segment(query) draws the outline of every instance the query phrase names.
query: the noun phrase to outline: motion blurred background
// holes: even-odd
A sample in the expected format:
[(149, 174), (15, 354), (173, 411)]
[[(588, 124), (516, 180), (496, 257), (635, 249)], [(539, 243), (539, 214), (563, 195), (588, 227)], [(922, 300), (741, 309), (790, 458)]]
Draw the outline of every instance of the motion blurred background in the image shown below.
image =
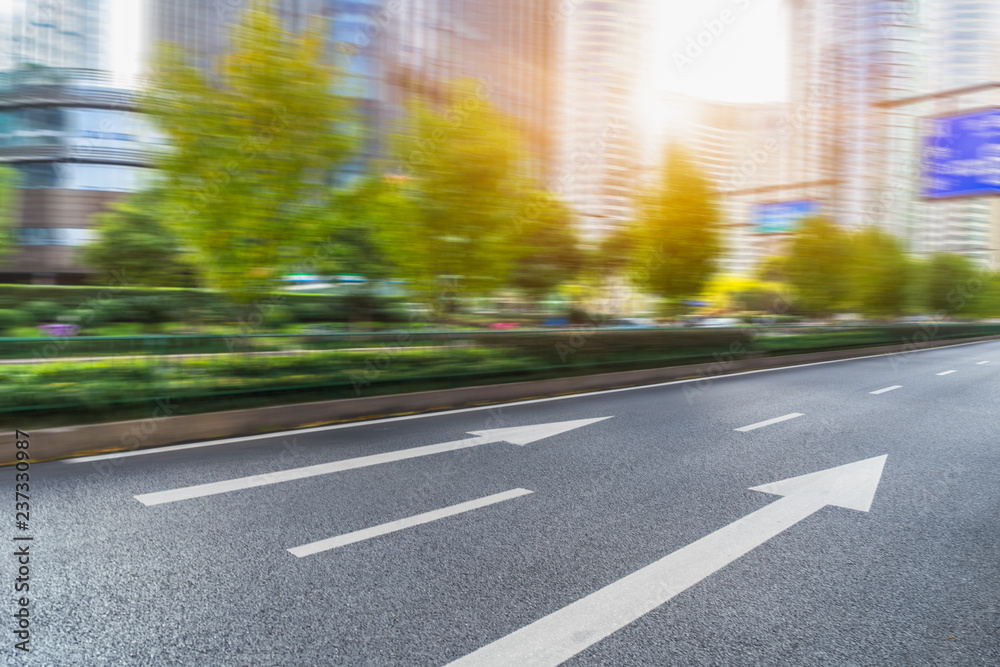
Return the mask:
[[(217, 355), (305, 350), (322, 336), (341, 333), (486, 329), (817, 326), (838, 329), (852, 323), (929, 323), (1000, 319), (1000, 4), (973, 0), (730, 0), (695, 3), (659, 0), (7, 0), (0, 8), (0, 326), (11, 387), (48, 364), (96, 363), (105, 355), (146, 358), (166, 352)], [(326, 346), (331, 349), (368, 350), (370, 340)]]

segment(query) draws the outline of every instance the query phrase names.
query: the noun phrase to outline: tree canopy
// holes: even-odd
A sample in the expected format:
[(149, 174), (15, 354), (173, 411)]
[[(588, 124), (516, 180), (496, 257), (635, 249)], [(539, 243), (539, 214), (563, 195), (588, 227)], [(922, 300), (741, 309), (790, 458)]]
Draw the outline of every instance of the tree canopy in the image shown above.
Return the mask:
[(110, 210), (93, 216), (96, 238), (83, 249), (83, 263), (108, 277), (118, 270), (128, 276), (131, 283), (137, 285), (177, 287), (196, 286), (196, 271), (184, 254), (173, 232), (160, 216), (164, 210), (163, 203), (165, 196), (161, 186), (139, 192), (111, 205)]
[(379, 230), (380, 241), (402, 277), (408, 279), (416, 293), (427, 296), (436, 292), (441, 281), (451, 281), (467, 294), (482, 294), (504, 283), (518, 254), (518, 226), (511, 221), (527, 198), (525, 160), (513, 123), (494, 109), (483, 86), (464, 80), (455, 84), (443, 106), (418, 97), (410, 101), (404, 127), (396, 138), (395, 147), (399, 161), (392, 179), (393, 191), (385, 194), (382, 205), (393, 208), (397, 215)]
[(957, 299), (956, 294), (964, 297), (963, 286), (976, 276), (976, 270), (971, 260), (963, 256), (951, 253), (934, 253), (925, 267), (927, 272), (925, 284), (926, 298), (926, 304), (932, 312), (941, 313), (954, 313), (960, 310), (965, 304), (966, 298)]
[(893, 317), (904, 313), (908, 303), (908, 284), (912, 273), (910, 260), (906, 255), (900, 242), (892, 235), (875, 226), (870, 226), (852, 234), (853, 247), (850, 266), (851, 304), (862, 314), (869, 317)]
[(230, 49), (207, 71), (190, 62), (177, 47), (164, 47), (142, 107), (158, 125), (168, 144), (157, 164), (165, 177), (168, 210), (164, 218), (183, 244), (195, 252), (207, 284), (244, 299), (269, 288), (319, 235), (321, 222), (333, 195), (332, 178), (358, 143), (359, 135), (351, 102), (335, 92), (344, 75), (325, 57), (326, 35), (317, 23), (301, 33), (287, 32), (272, 2), (256, 2), (243, 12), (228, 34)]
[(818, 315), (827, 315), (840, 309), (850, 292), (850, 270), (851, 247), (849, 236), (835, 223), (823, 217), (816, 216), (803, 220), (792, 236), (786, 268), (788, 281), (794, 290), (796, 310)]
[(572, 215), (567, 206), (554, 197), (540, 192), (534, 199), (539, 209), (538, 214), (528, 219), (522, 226), (515, 242), (519, 250), (510, 278), (510, 284), (537, 299), (542, 298), (559, 285), (571, 279), (584, 267), (585, 261), (573, 223)]
[(667, 299), (677, 300), (698, 295), (715, 271), (717, 259), (722, 250), (722, 220), (708, 180), (681, 148), (674, 146), (669, 149), (658, 182), (639, 198), (636, 234), (636, 250), (633, 276), (639, 285)]

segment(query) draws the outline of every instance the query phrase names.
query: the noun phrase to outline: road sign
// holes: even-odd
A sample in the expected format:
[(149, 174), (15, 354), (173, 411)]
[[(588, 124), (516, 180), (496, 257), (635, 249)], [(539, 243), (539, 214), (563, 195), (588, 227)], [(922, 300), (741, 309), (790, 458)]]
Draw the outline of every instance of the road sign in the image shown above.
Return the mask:
[(962, 197), (971, 197), (1000, 194), (1000, 108), (929, 119), (930, 131), (924, 138), (922, 166), (921, 194), (924, 198), (935, 199)]

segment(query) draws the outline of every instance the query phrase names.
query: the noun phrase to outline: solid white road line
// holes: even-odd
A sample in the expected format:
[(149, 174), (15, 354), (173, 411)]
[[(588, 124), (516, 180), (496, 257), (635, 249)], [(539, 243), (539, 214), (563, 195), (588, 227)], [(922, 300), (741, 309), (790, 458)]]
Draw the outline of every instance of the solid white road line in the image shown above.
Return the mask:
[(756, 423), (746, 426), (734, 429), (736, 431), (744, 432), (753, 430), (798, 417), (803, 416), (803, 413), (792, 413), (783, 416), (774, 418)]
[(342, 460), (222, 481), (133, 496), (147, 506), (155, 505), (279, 483), (430, 455), (499, 442), (508, 442), (522, 446), (544, 438), (602, 421), (611, 417), (585, 419), (469, 432), (476, 437), (443, 443)]
[(380, 536), (484, 507), (518, 497), (533, 493), (529, 490), (520, 488), (495, 494), (474, 500), (435, 510), (379, 525), (288, 549), (290, 553), (300, 558)]
[(977, 345), (996, 341), (976, 341), (940, 347), (910, 350), (902, 352), (872, 355), (753, 370), (707, 377), (698, 377), (652, 384), (576, 393), (529, 400), (505, 402), (473, 407), (367, 420), (362, 420), (316, 427), (278, 431), (262, 434), (143, 449), (139, 449), (63, 459), (62, 463), (70, 464), (153, 454), (270, 438), (276, 438), (363, 426), (377, 425), (394, 422), (486, 410), (495, 410), (535, 404), (631, 391), (651, 390), (672, 385), (700, 382), (710, 379), (716, 381), (751, 374), (775, 372), (820, 365), (840, 363), (942, 350), (969, 345)]
[(875, 395), (885, 393), (903, 387), (900, 385), (896, 385), (888, 387), (882, 389), (870, 392), (869, 393)]
[(938, 376), (942, 376), (951, 374), (957, 372), (954, 370), (948, 370), (948, 371), (937, 373)]
[(987, 361), (983, 361), (977, 362), (976, 366), (977, 365), (981, 365), (990, 363), (990, 361), (986, 360)]

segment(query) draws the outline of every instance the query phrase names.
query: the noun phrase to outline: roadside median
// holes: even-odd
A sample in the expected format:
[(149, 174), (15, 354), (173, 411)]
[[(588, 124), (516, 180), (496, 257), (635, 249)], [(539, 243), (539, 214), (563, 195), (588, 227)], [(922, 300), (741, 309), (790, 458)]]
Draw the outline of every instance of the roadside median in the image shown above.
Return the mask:
[[(159, 399), (147, 418), (104, 423), (31, 430), (33, 461), (40, 461), (90, 454), (123, 451), (205, 440), (244, 436), (270, 432), (394, 416), (491, 405), (516, 401), (654, 384), (684, 379), (695, 386), (732, 373), (877, 355), (896, 355), (943, 346), (995, 340), (1000, 336), (994, 335), (945, 340), (908, 340), (901, 344), (767, 356), (760, 351), (741, 350), (739, 354), (717, 354), (711, 362), (493, 384), (466, 386), (456, 388), (361, 397), (192, 414), (178, 414), (177, 404), (170, 399)], [(0, 465), (10, 465), (15, 462), (8, 451)], [(12, 442), (15, 433), (12, 429), (1, 436)]]

